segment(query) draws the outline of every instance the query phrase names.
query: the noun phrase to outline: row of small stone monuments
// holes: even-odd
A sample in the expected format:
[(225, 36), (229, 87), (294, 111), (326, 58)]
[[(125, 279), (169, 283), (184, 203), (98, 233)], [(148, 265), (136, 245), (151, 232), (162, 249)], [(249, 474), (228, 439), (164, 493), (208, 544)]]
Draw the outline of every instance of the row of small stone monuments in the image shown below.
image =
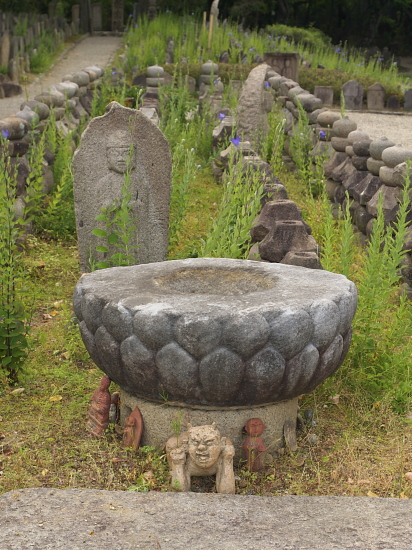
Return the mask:
[[(297, 82), (279, 75), (268, 79), (278, 101), (284, 106), (284, 112), (287, 122), (285, 130), (289, 136), (293, 134), (299, 118), (298, 101), (307, 113), (312, 132), (314, 146), (310, 155), (315, 158), (326, 153), (331, 157), (323, 167), (327, 178), (326, 191), (332, 203), (343, 206), (347, 192), (351, 200), (350, 210), (353, 224), (363, 242), (370, 236), (377, 213), (379, 197), (383, 199), (383, 210), (386, 224), (394, 224), (399, 208), (399, 201), (405, 181), (407, 166), (405, 161), (412, 158), (412, 151), (396, 144), (385, 136), (372, 141), (365, 132), (358, 130), (355, 122), (346, 117), (342, 118), (339, 113), (325, 109), (320, 99), (302, 89)], [(412, 256), (408, 251), (403, 262), (402, 273), (407, 293), (412, 298)], [(410, 228), (405, 243), (405, 250), (412, 249), (412, 231)], [(407, 217), (412, 219), (411, 211)]]
[[(18, 86), (20, 74), (30, 72), (30, 59), (37, 51), (42, 35), (53, 33), (56, 46), (79, 32), (74, 26), (68, 24), (63, 17), (49, 17), (43, 14), (20, 14), (16, 16), (10, 13), (0, 12), (0, 66), (7, 70), (7, 75), (0, 75), (0, 97), (8, 97), (22, 93), (22, 88)], [(20, 32), (21, 26), (25, 20), (30, 21), (30, 25), (26, 28), (24, 37), (15, 33)]]
[[(366, 106), (369, 111), (381, 111), (385, 109), (389, 111), (399, 111), (401, 108), (399, 97), (395, 95), (390, 96), (385, 103), (386, 91), (383, 85), (379, 83), (375, 83), (366, 90)], [(364, 106), (365, 95), (363, 86), (357, 80), (351, 80), (342, 85), (342, 94), (346, 109), (353, 110), (362, 110)], [(334, 94), (334, 90), (333, 86), (314, 86), (314, 96), (321, 99), (324, 106), (332, 107), (334, 103), (333, 98)], [(412, 111), (412, 88), (404, 92), (403, 103), (403, 110), (408, 111)]]
[[(29, 162), (25, 156), (34, 140), (39, 139), (39, 135), (45, 130), (49, 118), (52, 112), (58, 131), (65, 136), (76, 130), (83, 118), (89, 118), (91, 111), (93, 90), (97, 88), (104, 72), (101, 68), (94, 66), (89, 66), (80, 71), (66, 75), (63, 80), (37, 96), (32, 100), (22, 102), (20, 111), (0, 120), (0, 130), (8, 141), (8, 153), (11, 158), (11, 166), (15, 169), (16, 181), (16, 202), (15, 207), (16, 215), (22, 215), (24, 210), (24, 200), (27, 179), (31, 170)], [(50, 151), (46, 150), (43, 163), (43, 193), (49, 193), (54, 185), (53, 173), (51, 166), (55, 160)]]
[[(358, 129), (356, 123), (347, 117), (336, 117), (336, 113), (326, 111), (318, 116), (318, 123), (325, 129), (320, 136), (325, 141), (331, 154), (330, 160), (324, 166), (325, 174), (327, 178), (326, 191), (332, 202), (343, 207), (348, 193), (350, 200), (350, 209), (352, 221), (362, 241), (371, 236), (378, 211), (378, 204), (381, 199), (385, 225), (393, 225), (396, 221), (403, 187), (408, 179), (409, 170), (407, 162), (412, 161), (412, 150), (407, 149), (384, 136), (371, 141), (368, 134)], [(409, 227), (403, 249), (408, 251), (404, 258), (401, 271), (405, 289), (410, 299), (412, 299), (412, 227)], [(407, 216), (408, 223), (412, 220), (412, 212), (410, 209)]]
[[(260, 259), (265, 261), (307, 267), (317, 269), (321, 268), (318, 253), (318, 247), (309, 225), (303, 221), (301, 210), (295, 203), (288, 199), (287, 190), (273, 172), (270, 166), (259, 157), (259, 152), (268, 130), (267, 114), (273, 109), (274, 99), (269, 83), (277, 81), (279, 75), (267, 64), (262, 64), (251, 71), (241, 89), (236, 116), (236, 128), (233, 115), (221, 109), (221, 122), (213, 131), (213, 143), (216, 148), (232, 135), (242, 136), (235, 145), (233, 141), (227, 149), (220, 152), (213, 164), (215, 179), (219, 181), (226, 177), (230, 158), (235, 155), (237, 169), (242, 171), (246, 186), (251, 173), (257, 173), (265, 189), (261, 202), (263, 208), (251, 227), (251, 240), (253, 244), (250, 250), (249, 259), (254, 260)], [(321, 106), (321, 101), (312, 96), (315, 105)], [(215, 63), (214, 74), (218, 75), (218, 67)], [(219, 108), (219, 101), (214, 109)]]

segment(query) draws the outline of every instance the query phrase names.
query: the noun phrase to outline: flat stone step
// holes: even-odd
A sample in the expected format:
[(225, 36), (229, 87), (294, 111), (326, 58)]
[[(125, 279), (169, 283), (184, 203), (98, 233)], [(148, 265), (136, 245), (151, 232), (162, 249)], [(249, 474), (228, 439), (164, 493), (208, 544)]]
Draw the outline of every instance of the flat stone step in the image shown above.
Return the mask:
[(34, 488), (9, 492), (0, 496), (0, 549), (5, 550), (65, 550), (114, 548), (122, 550), (136, 549), (199, 550), (333, 550), (361, 549), (366, 550), (409, 550), (412, 546), (412, 500), (359, 497), (320, 497), (298, 496), (270, 497), (214, 494), (107, 491), (74, 489), (62, 490), (46, 488)]

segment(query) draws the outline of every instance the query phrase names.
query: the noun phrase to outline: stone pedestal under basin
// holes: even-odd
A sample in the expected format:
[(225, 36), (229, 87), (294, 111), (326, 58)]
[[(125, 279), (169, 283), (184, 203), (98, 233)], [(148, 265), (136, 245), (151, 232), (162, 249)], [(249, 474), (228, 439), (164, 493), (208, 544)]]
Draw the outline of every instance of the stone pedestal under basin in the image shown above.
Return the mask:
[(122, 389), (123, 416), (137, 404), (150, 424), (155, 425), (154, 432), (148, 424), (143, 437), (143, 444), (164, 443), (171, 434), (170, 418), (184, 409), (184, 419), (196, 423), (196, 415), (207, 420), (215, 420), (223, 435), (241, 440), (242, 421), (254, 416), (265, 416), (267, 427), (266, 437), (279, 439), (285, 419), (296, 420), (298, 395), (312, 390), (339, 367), (349, 348), (351, 336), (351, 323), (356, 310), (357, 298), (355, 285), (343, 276), (324, 271), (281, 264), (273, 264), (244, 260), (206, 259), (181, 260), (100, 270), (83, 276), (77, 284), (74, 294), (74, 306), (84, 343), (95, 363)]

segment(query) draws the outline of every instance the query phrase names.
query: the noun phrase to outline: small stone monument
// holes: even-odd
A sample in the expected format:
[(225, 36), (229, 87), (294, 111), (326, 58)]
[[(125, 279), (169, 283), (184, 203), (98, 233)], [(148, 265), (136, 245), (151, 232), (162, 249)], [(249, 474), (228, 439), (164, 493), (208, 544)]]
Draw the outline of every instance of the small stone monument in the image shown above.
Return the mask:
[(333, 106), (333, 96), (334, 90), (333, 86), (315, 86), (314, 89), (314, 96), (321, 99), (324, 106)]
[(124, 12), (124, 0), (112, 0), (112, 7), (111, 30), (115, 32), (123, 32)]
[(277, 52), (275, 53), (271, 52), (269, 53), (264, 53), (263, 59), (265, 63), (269, 64), (277, 73), (287, 78), (298, 82), (299, 74), (299, 67), (300, 55), (297, 53), (283, 53)]
[(399, 111), (400, 109), (400, 103), (398, 97), (394, 95), (393, 95), (389, 97), (387, 103), (387, 109), (393, 111)]
[[(106, 114), (91, 121), (83, 134), (80, 146), (76, 152), (73, 160), (75, 209), (81, 272), (90, 272), (92, 262), (108, 261), (113, 253), (120, 252), (118, 248), (92, 233), (95, 228), (107, 232), (107, 224), (103, 221), (96, 221), (96, 217), (102, 214), (102, 209), (107, 209), (113, 216), (113, 210), (119, 206), (126, 183), (129, 175), (128, 191), (130, 195), (129, 211), (132, 237), (129, 247), (133, 258), (132, 264), (166, 261), (168, 244), (168, 227), (170, 202), (171, 162), (170, 147), (162, 132), (139, 111), (124, 107), (113, 101), (107, 108)], [(97, 245), (109, 248), (109, 253), (95, 250)], [(116, 227), (111, 227), (109, 232), (116, 232)]]
[(350, 109), (361, 110), (363, 101), (363, 87), (358, 81), (354, 80), (350, 80), (342, 86), (342, 91), (344, 96), (346, 109)]
[(267, 113), (264, 107), (264, 84), (266, 80), (267, 71), (270, 70), (270, 66), (264, 63), (255, 68), (251, 71), (242, 88), (238, 103), (236, 116), (237, 120), (237, 132), (242, 137), (242, 141), (250, 141), (253, 147), (259, 150), (259, 146), (263, 144), (265, 136), (267, 135), (268, 129)]
[(367, 108), (370, 110), (380, 110), (384, 109), (385, 95), (385, 89), (380, 83), (376, 83), (369, 87), (367, 91)]
[(408, 111), (412, 110), (412, 88), (411, 88), (407, 90), (404, 95), (404, 109)]
[(172, 485), (182, 491), (190, 491), (191, 485), (191, 475), (202, 476), (216, 475), (216, 489), (218, 493), (235, 494), (235, 483), (233, 467), (234, 447), (230, 439), (221, 436), (214, 421), (212, 424), (194, 427), (190, 424), (186, 425), (189, 429), (177, 436), (172, 436), (166, 443), (167, 458), (171, 469)]

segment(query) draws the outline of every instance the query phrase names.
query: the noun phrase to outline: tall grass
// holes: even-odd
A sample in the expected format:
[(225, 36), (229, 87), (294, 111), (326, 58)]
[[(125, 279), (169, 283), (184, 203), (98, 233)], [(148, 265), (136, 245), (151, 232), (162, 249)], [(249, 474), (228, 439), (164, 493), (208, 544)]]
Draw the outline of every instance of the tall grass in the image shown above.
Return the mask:
[(315, 199), (311, 197), (306, 203), (309, 221), (312, 225), (315, 238), (320, 246), (323, 269), (343, 274), (355, 282), (358, 290), (358, 308), (353, 324), (353, 339), (348, 355), (343, 365), (335, 375), (325, 383), (327, 387), (333, 387), (335, 392), (346, 388), (353, 392), (362, 392), (372, 404), (383, 400), (400, 413), (412, 406), (412, 374), (410, 370), (410, 359), (412, 355), (412, 307), (405, 294), (400, 292), (400, 265), (405, 254), (404, 243), (408, 225), (407, 214), (410, 207), (409, 191), (410, 185), (407, 176), (396, 222), (392, 225), (385, 226), (381, 199), (378, 205), (378, 213), (368, 245), (364, 251), (356, 242), (349, 211), (350, 201), (348, 195), (345, 208), (338, 220), (332, 216), (331, 207), (325, 194)]
[(5, 377), (11, 384), (16, 384), (21, 379), (28, 346), (27, 337), (29, 326), (29, 314), (25, 302), (26, 294), (23, 287), (24, 279), (24, 270), (22, 260), (22, 252), (19, 243), (23, 233), (23, 217), (16, 215), (16, 197), (17, 177), (16, 170), (11, 165), (9, 156), (5, 153), (7, 146), (5, 139), (1, 137), (0, 174), (0, 311), (0, 375)]
[(178, 62), (182, 58), (191, 63), (201, 63), (210, 59), (217, 61), (223, 51), (229, 51), (229, 63), (256, 62), (256, 56), (271, 52), (289, 53), (298, 52), (303, 60), (309, 61), (315, 68), (319, 65), (327, 69), (344, 71), (352, 74), (354, 78), (368, 76), (385, 85), (392, 85), (397, 76), (397, 66), (395, 62), (386, 63), (379, 55), (367, 61), (360, 52), (345, 45), (333, 46), (326, 40), (319, 37), (315, 30), (306, 32), (314, 35), (310, 41), (307, 36), (293, 31), (290, 27), (280, 28), (268, 28), (266, 32), (249, 31), (243, 32), (235, 25), (230, 23), (213, 28), (212, 43), (208, 48), (208, 28), (204, 29), (201, 20), (189, 15), (182, 17), (169, 13), (163, 13), (150, 22), (145, 16), (140, 17), (135, 27), (129, 29), (125, 39), (127, 44), (126, 59), (126, 66), (129, 71), (134, 67), (141, 69), (154, 64), (163, 64), (165, 60), (168, 37), (172, 37), (174, 44), (174, 61)]
[(208, 257), (245, 258), (249, 249), (250, 233), (251, 226), (261, 207), (261, 200), (263, 192), (263, 185), (261, 181), (259, 172), (254, 171), (238, 162), (239, 158), (234, 151), (229, 163), (229, 167), (225, 176), (224, 191), (217, 215), (210, 231), (201, 248), (200, 256)]

